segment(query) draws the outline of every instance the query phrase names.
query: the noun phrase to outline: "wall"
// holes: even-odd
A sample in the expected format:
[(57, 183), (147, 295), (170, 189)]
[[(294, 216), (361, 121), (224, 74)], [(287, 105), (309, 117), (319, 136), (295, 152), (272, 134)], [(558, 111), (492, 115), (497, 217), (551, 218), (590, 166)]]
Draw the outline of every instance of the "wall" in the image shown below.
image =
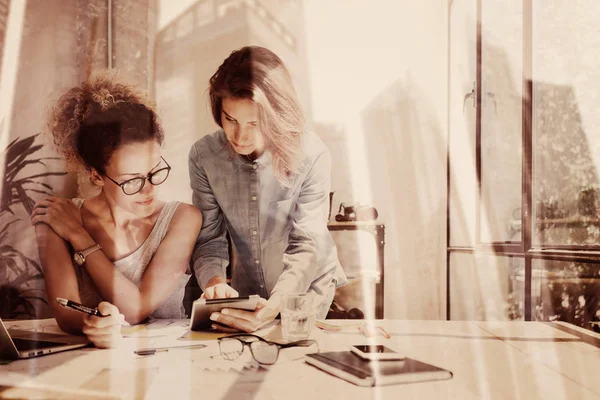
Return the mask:
[[(321, 131), (334, 154), (333, 187), (336, 192), (335, 202), (372, 204), (379, 210), (380, 220), (386, 224), (385, 266), (385, 314), (386, 318), (445, 319), (446, 171), (447, 88), (447, 1), (429, 0), (420, 2), (402, 1), (344, 2), (343, 13), (338, 2), (306, 2), (305, 18), (314, 121), (337, 128), (345, 134), (342, 140), (334, 131), (331, 138)], [(373, 262), (370, 238), (366, 234), (363, 240), (353, 242), (359, 255), (353, 259), (365, 265)], [(344, 247), (344, 239), (337, 238), (339, 251)], [(353, 247), (353, 243), (346, 239), (347, 247)]]

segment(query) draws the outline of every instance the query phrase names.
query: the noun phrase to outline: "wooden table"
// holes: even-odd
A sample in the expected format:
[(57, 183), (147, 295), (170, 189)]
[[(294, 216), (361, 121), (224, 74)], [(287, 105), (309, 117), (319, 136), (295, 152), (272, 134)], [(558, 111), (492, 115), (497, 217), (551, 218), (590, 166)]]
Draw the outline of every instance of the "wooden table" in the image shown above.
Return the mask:
[[(0, 384), (19, 384), (36, 388), (45, 387), (46, 391), (61, 388), (63, 398), (116, 398), (177, 399), (197, 398), (216, 399), (321, 399), (327, 398), (356, 399), (600, 399), (600, 335), (565, 323), (516, 322), (430, 321), (405, 321), (393, 320), (375, 321), (392, 334), (392, 338), (366, 339), (355, 329), (340, 333), (332, 333), (316, 330), (312, 335), (318, 340), (321, 350), (345, 350), (349, 344), (376, 342), (384, 344), (410, 357), (451, 370), (455, 374), (451, 380), (369, 388), (359, 387), (329, 375), (303, 362), (300, 353), (282, 353), (277, 364), (265, 370), (211, 371), (211, 367), (226, 367), (229, 362), (210, 357), (218, 352), (215, 340), (207, 340), (208, 348), (189, 350), (179, 349), (144, 357), (136, 356), (132, 349), (150, 344), (160, 345), (169, 342), (192, 343), (176, 339), (186, 332), (185, 321), (162, 320), (145, 328), (129, 328), (128, 335), (120, 349), (104, 350), (89, 348), (51, 355), (29, 360), (20, 360), (0, 367)], [(10, 322), (22, 328), (34, 327), (47, 332), (55, 331), (56, 326), (53, 320)], [(278, 325), (262, 333), (271, 338), (280, 334)], [(0, 394), (10, 398), (20, 394), (11, 389)], [(56, 399), (58, 391), (48, 397)]]

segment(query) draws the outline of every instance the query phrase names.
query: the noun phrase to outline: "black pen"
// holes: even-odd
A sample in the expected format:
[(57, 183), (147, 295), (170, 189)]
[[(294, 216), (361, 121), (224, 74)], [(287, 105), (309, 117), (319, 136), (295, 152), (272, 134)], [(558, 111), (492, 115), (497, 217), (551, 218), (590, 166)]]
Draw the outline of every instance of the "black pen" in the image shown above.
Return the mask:
[[(56, 298), (57, 302), (64, 307), (67, 307), (80, 312), (91, 315), (101, 317), (105, 317), (105, 315), (101, 314), (97, 308), (91, 308), (76, 302), (67, 299), (61, 298)], [(128, 322), (122, 320), (121, 325), (130, 326)]]
[(204, 344), (196, 344), (194, 345), (176, 346), (172, 346), (152, 348), (146, 348), (135, 350), (134, 351), (135, 354), (140, 355), (152, 355), (160, 351), (169, 351), (169, 349), (193, 349), (204, 348), (208, 346)]

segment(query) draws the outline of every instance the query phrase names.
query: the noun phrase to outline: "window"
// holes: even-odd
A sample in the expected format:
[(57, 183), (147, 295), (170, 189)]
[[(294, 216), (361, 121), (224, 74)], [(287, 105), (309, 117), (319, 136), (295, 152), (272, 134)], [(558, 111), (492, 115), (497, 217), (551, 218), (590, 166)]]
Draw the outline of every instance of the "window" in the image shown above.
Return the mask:
[(526, 320), (564, 320), (591, 330), (600, 318), (599, 290), (600, 284), (600, 114), (596, 111), (600, 102), (600, 30), (595, 17), (600, 11), (600, 3), (593, 0), (574, 3), (557, 0), (526, 0), (508, 3), (502, 0), (453, 0), (450, 11), (449, 64), (448, 230), (448, 292), (447, 311), (449, 319)]

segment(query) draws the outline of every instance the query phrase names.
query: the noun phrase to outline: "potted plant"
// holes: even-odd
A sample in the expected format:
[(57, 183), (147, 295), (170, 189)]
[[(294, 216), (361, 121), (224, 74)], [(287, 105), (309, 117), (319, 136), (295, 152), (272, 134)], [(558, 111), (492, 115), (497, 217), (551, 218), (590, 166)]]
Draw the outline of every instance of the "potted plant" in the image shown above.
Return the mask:
[[(22, 139), (17, 138), (8, 145), (4, 152), (4, 173), (0, 204), (0, 270), (5, 272), (0, 277), (0, 318), (33, 318), (37, 316), (35, 302), (47, 303), (44, 297), (44, 291), (39, 288), (39, 281), (43, 279), (43, 272), (38, 262), (34, 257), (29, 257), (15, 247), (10, 238), (11, 228), (15, 228), (20, 219), (15, 212), (15, 208), (22, 206), (29, 216), (36, 201), (31, 197), (35, 194), (48, 196), (52, 194), (52, 186), (44, 182), (43, 178), (51, 176), (62, 176), (67, 172), (45, 172), (27, 175), (25, 173), (26, 167), (38, 165), (46, 167), (45, 161), (59, 159), (55, 157), (35, 157), (36, 153), (43, 148), (43, 144), (34, 144), (39, 133)], [(0, 121), (0, 133), (3, 125)]]

